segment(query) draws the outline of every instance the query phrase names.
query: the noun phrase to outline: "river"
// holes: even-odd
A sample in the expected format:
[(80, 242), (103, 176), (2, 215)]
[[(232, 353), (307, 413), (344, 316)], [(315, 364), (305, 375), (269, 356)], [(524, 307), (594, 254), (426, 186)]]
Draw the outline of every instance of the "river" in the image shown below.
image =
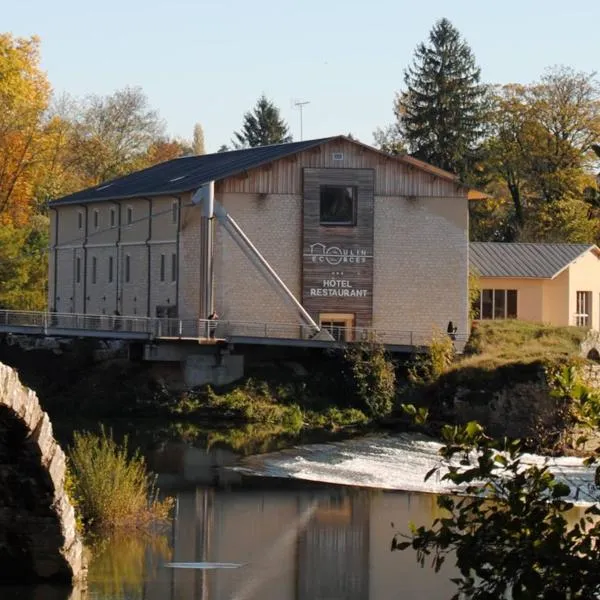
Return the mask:
[[(423, 492), (422, 474), (437, 460), (436, 443), (416, 436), (394, 436), (306, 446), (242, 460), (222, 446), (209, 449), (179, 442), (168, 442), (148, 453), (149, 464), (159, 475), (160, 488), (176, 498), (174, 519), (169, 529), (154, 537), (119, 536), (103, 541), (95, 548), (89, 572), (87, 597), (83, 592), (62, 593), (52, 588), (0, 588), (1, 600), (268, 600), (387, 600), (392, 598), (446, 600), (452, 596), (455, 587), (448, 579), (456, 574), (450, 564), (435, 575), (432, 569), (418, 567), (413, 551), (391, 552), (390, 545), (394, 533), (408, 531), (408, 523), (429, 524), (438, 514), (435, 494)], [(584, 472), (571, 458), (560, 465), (567, 477), (585, 481)], [(398, 486), (414, 490), (407, 492), (394, 491)], [(440, 481), (427, 485), (442, 486)]]

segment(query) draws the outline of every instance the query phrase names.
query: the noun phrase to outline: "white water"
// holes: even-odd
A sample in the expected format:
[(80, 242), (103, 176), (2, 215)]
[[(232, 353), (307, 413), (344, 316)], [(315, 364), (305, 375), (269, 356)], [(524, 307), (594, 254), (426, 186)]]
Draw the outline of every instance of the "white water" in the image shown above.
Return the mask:
[[(414, 434), (400, 434), (391, 436), (371, 436), (340, 442), (300, 446), (274, 453), (250, 457), (233, 469), (244, 474), (269, 477), (290, 478), (338, 484), (396, 490), (438, 493), (456, 489), (455, 485), (441, 479), (442, 471), (425, 482), (425, 475), (432, 468), (442, 464), (438, 454), (441, 444), (429, 438)], [(571, 499), (578, 504), (588, 504), (600, 498), (600, 491), (594, 487), (594, 468), (584, 467), (580, 458), (565, 457), (550, 459), (535, 455), (524, 455), (523, 462), (542, 465), (547, 463), (557, 478), (571, 487)]]

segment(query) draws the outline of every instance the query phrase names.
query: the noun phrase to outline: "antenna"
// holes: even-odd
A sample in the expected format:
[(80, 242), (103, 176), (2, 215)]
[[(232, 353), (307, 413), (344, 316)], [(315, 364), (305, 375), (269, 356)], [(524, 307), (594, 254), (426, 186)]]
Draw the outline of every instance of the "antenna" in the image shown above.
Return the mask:
[(300, 141), (302, 141), (303, 137), (303, 107), (311, 102), (309, 101), (300, 101), (298, 100), (293, 103), (295, 107), (299, 110), (300, 116)]

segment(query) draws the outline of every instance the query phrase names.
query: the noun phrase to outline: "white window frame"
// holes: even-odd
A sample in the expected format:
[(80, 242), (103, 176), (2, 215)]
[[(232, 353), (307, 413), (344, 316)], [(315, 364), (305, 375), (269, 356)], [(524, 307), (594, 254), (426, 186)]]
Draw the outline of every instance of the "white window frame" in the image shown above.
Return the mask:
[(575, 326), (582, 327), (591, 328), (592, 324), (592, 308), (593, 296), (591, 291), (576, 291), (576, 301)]

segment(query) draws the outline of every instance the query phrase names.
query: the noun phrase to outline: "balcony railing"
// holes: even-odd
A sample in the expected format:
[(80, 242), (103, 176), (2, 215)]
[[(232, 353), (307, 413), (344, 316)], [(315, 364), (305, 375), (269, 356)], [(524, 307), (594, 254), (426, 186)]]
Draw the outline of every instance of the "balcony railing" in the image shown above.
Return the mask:
[[(284, 340), (318, 340), (323, 338), (319, 336), (315, 338), (313, 328), (295, 323), (251, 322), (199, 319), (155, 318), (135, 316), (100, 315), (0, 310), (0, 331), (16, 333), (27, 333), (49, 335), (95, 336), (102, 337), (102, 333), (114, 338), (173, 339), (185, 339), (208, 340), (212, 339), (237, 340), (265, 339)], [(431, 331), (405, 331), (392, 328), (346, 327), (324, 327), (334, 339), (333, 344), (364, 341), (377, 341), (384, 344), (415, 347), (428, 345), (431, 339)], [(465, 342), (466, 335), (458, 333), (452, 336), (459, 345)]]

